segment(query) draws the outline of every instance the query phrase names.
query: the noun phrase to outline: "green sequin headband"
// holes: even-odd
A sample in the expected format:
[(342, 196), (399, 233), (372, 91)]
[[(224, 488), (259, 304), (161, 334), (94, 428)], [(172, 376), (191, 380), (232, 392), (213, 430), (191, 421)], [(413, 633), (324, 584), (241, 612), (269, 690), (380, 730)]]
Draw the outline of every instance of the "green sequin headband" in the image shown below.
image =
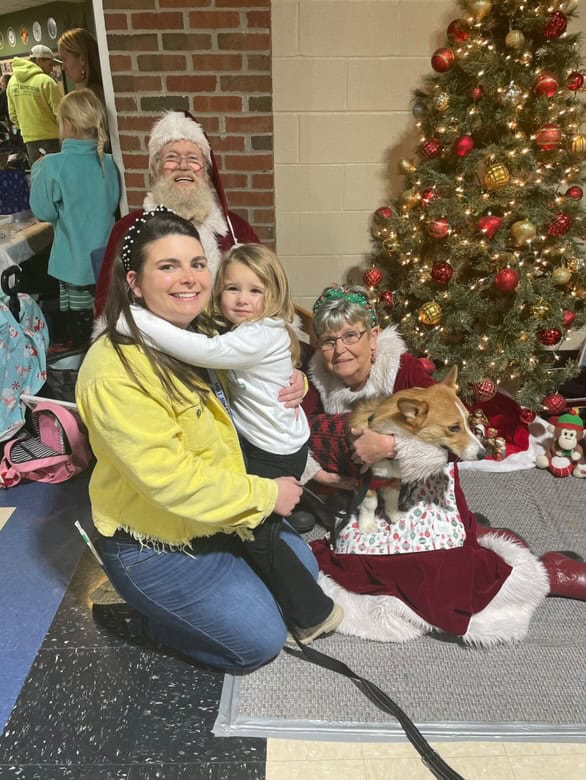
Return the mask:
[(371, 327), (377, 326), (377, 316), (373, 306), (366, 294), (354, 291), (347, 286), (334, 286), (327, 289), (315, 302), (313, 306), (313, 312), (314, 314), (330, 301), (341, 300), (346, 300), (359, 306), (367, 312), (370, 318)]

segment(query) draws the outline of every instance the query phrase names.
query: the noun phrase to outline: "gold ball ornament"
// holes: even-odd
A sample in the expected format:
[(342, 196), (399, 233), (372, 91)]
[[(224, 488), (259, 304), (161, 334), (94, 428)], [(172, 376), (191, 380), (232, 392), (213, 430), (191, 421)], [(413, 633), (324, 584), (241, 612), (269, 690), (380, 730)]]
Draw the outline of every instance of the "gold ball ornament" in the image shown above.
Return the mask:
[(387, 254), (387, 255), (391, 256), (398, 251), (398, 244), (396, 234), (393, 234), (388, 237), (382, 242), (383, 248)]
[(570, 139), (569, 149), (571, 153), (576, 155), (582, 158), (586, 158), (586, 135), (578, 134)]
[(401, 173), (406, 175), (412, 173), (416, 171), (416, 166), (409, 160), (403, 158), (399, 162), (399, 169)]
[(535, 304), (530, 307), (530, 311), (532, 316), (537, 319), (542, 319), (546, 317), (549, 312), (549, 305), (542, 299)]
[(382, 240), (386, 238), (390, 233), (390, 229), (388, 226), (373, 224), (371, 231), (374, 238), (378, 240)]
[(416, 206), (420, 199), (420, 194), (417, 190), (413, 189), (408, 189), (403, 192), (400, 197), (400, 205), (402, 210), (407, 211), (411, 209)]
[(581, 300), (585, 300), (586, 298), (586, 288), (583, 286), (579, 285), (575, 285), (572, 289), (572, 294), (577, 298)]
[(525, 41), (525, 35), (519, 30), (513, 29), (508, 32), (505, 38), (505, 43), (507, 47), (515, 49), (520, 49), (524, 47)]
[(532, 241), (535, 237), (537, 232), (534, 224), (528, 220), (521, 220), (514, 223), (511, 227), (511, 232), (514, 242), (517, 246), (522, 246)]
[(519, 334), (518, 338), (521, 343), (525, 343), (528, 342), (529, 338), (529, 334), (525, 331), (521, 331)]
[(470, 0), (467, 4), (468, 9), (472, 17), (477, 21), (481, 21), (489, 15), (492, 9), (492, 2), (489, 0)]
[(444, 113), (449, 108), (450, 102), (450, 98), (448, 94), (444, 92), (441, 92), (433, 97), (432, 104), (436, 111)]
[(419, 310), (418, 315), (419, 320), (425, 325), (432, 326), (436, 325), (441, 321), (442, 313), (441, 306), (434, 301), (429, 301), (422, 306)]
[(510, 174), (506, 166), (501, 163), (494, 163), (487, 167), (482, 178), (482, 182), (486, 189), (493, 191), (503, 188), (510, 182)]
[(572, 274), (570, 270), (564, 266), (555, 268), (552, 272), (552, 279), (553, 283), (557, 286), (564, 286), (571, 280)]
[(526, 66), (528, 66), (532, 64), (533, 60), (533, 53), (527, 50), (522, 53), (522, 54), (520, 58), (521, 63)]

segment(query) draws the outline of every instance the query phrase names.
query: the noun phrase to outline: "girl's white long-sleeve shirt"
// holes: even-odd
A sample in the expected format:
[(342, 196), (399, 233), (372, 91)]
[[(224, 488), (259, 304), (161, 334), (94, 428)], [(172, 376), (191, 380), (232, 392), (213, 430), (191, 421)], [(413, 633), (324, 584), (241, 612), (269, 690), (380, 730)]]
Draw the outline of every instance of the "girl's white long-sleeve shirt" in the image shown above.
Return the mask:
[[(135, 322), (153, 347), (191, 365), (214, 369), (225, 369), (230, 399), (230, 408), (236, 428), (247, 441), (267, 452), (277, 454), (293, 454), (309, 439), (309, 425), (302, 408), (288, 410), (278, 399), (278, 392), (289, 383), (293, 368), (290, 347), (290, 337), (283, 320), (272, 318), (243, 323), (227, 333), (210, 337), (177, 327), (139, 306), (133, 305), (132, 311)], [(120, 332), (129, 334), (122, 317), (116, 326)]]

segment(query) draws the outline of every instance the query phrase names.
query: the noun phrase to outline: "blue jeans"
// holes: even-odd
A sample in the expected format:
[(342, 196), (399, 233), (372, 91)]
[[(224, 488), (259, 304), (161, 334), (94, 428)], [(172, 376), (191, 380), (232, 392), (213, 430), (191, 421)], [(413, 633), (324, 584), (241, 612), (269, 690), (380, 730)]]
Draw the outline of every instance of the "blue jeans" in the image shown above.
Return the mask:
[[(284, 644), (287, 632), (280, 609), (268, 588), (242, 557), (241, 548), (244, 543), (235, 535), (217, 534), (194, 544), (193, 557), (181, 551), (159, 552), (131, 541), (102, 537), (100, 544), (105, 570), (117, 590), (128, 603), (145, 617), (148, 636), (163, 645), (174, 649), (202, 664), (230, 671), (254, 670), (277, 656)], [(291, 527), (285, 524), (281, 535), (313, 576), (317, 577), (318, 565), (308, 545)]]

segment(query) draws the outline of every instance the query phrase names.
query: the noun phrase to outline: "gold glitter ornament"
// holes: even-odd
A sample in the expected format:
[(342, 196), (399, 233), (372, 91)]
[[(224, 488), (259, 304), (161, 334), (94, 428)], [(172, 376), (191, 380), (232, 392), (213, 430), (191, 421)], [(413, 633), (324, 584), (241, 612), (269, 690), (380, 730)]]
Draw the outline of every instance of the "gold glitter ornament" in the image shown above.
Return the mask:
[(522, 246), (533, 240), (536, 235), (536, 228), (534, 224), (528, 220), (521, 220), (514, 223), (511, 227), (511, 234), (516, 245), (518, 246)]
[(444, 92), (441, 92), (433, 97), (432, 103), (434, 108), (439, 112), (445, 112), (449, 107), (450, 103), (450, 99), (448, 94)]
[(382, 240), (386, 238), (389, 234), (390, 230), (387, 226), (373, 224), (372, 229), (372, 234), (374, 238), (378, 240)]
[(516, 49), (520, 49), (524, 47), (525, 41), (525, 37), (521, 30), (511, 29), (505, 38), (505, 44), (510, 48)]
[(549, 307), (547, 303), (542, 299), (535, 304), (530, 307), (531, 315), (538, 319), (542, 319), (546, 317), (549, 312)]
[(418, 314), (419, 319), (423, 324), (431, 326), (437, 325), (441, 320), (442, 313), (441, 306), (434, 301), (429, 301), (420, 308)]
[(383, 247), (386, 253), (390, 256), (394, 254), (398, 251), (398, 244), (396, 234), (392, 234), (392, 235), (386, 238), (383, 242)]
[(519, 334), (519, 341), (523, 343), (526, 343), (529, 339), (529, 334), (525, 331), (521, 331)]
[(472, 17), (477, 21), (481, 21), (489, 15), (492, 9), (492, 2), (489, 0), (470, 0), (467, 4), (468, 9)]
[(571, 279), (572, 275), (571, 271), (565, 266), (555, 268), (552, 272), (552, 279), (553, 283), (557, 286), (563, 286), (567, 284)]
[(570, 139), (570, 143), (569, 148), (571, 153), (576, 155), (584, 159), (586, 156), (586, 136), (581, 134), (577, 134)]
[(406, 212), (416, 206), (420, 199), (420, 194), (417, 190), (413, 189), (408, 189), (401, 194), (400, 199), (401, 209)]
[(482, 178), (483, 185), (490, 191), (498, 190), (506, 186), (510, 180), (510, 174), (506, 166), (501, 163), (494, 163), (487, 167)]
[(533, 59), (533, 53), (527, 50), (528, 51), (524, 51), (520, 58), (521, 63), (526, 66), (528, 66), (532, 63)]

